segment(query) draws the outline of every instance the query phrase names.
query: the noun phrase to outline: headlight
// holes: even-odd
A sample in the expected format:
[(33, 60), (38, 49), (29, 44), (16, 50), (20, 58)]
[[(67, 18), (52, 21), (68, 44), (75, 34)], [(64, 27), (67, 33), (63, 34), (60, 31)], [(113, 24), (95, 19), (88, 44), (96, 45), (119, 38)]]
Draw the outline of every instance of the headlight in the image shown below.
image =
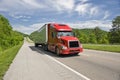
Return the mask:
[(62, 49), (65, 50), (68, 48), (66, 46), (62, 46)]
[(80, 44), (80, 48), (82, 48), (82, 44)]

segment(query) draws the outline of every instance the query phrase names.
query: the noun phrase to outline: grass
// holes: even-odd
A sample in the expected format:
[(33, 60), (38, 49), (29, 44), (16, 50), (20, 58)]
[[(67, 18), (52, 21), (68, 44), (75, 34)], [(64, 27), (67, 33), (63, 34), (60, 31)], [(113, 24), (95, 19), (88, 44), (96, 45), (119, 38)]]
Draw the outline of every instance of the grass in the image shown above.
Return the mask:
[(119, 52), (120, 54), (120, 45), (110, 45), (98, 44), (83, 44), (83, 48), (88, 49), (99, 50), (113, 52)]
[(23, 43), (20, 44), (15, 46), (9, 49), (5, 50), (5, 51), (0, 53), (0, 80), (3, 80), (3, 77), (5, 73), (8, 69), (14, 58), (19, 50)]

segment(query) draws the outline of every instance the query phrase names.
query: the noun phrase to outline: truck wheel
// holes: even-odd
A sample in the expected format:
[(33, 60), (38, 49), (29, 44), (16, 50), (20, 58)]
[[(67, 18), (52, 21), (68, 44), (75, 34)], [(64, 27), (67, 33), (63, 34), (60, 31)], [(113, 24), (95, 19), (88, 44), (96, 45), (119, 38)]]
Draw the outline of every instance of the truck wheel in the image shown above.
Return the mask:
[(38, 47), (38, 45), (39, 44), (35, 43), (35, 47)]
[(56, 48), (55, 53), (56, 51), (57, 56), (60, 56), (60, 52), (59, 48)]
[(43, 45), (43, 49), (46, 51), (48, 51), (48, 46), (47, 45)]
[(75, 53), (76, 57), (79, 53)]

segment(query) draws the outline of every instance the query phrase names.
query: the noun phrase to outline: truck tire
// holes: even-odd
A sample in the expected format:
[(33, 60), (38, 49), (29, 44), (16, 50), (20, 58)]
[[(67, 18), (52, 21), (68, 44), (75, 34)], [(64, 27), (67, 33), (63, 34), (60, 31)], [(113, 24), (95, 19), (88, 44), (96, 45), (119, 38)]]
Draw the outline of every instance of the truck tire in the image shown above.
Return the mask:
[(56, 47), (55, 52), (57, 55), (58, 56), (60, 56), (60, 52), (59, 48)]
[(43, 45), (43, 49), (46, 51), (48, 51), (48, 45)]
[(35, 43), (35, 47), (38, 47), (38, 45), (39, 44)]
[(78, 56), (79, 53), (75, 53), (74, 55)]

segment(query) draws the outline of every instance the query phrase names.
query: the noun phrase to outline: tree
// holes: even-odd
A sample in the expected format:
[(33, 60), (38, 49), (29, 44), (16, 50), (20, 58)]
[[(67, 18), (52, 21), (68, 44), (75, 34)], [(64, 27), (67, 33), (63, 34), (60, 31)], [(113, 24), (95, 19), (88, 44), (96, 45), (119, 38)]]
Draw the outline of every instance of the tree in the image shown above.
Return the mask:
[(101, 29), (99, 27), (95, 27), (94, 29), (94, 33), (97, 41), (98, 44), (101, 38), (102, 38), (101, 33)]
[(23, 37), (19, 32), (15, 31), (13, 31), (11, 26), (8, 20), (8, 19), (1, 15), (0, 16), (0, 51), (2, 51), (9, 48), (19, 44), (22, 40), (23, 42)]
[(88, 43), (89, 40), (89, 36), (88, 38), (87, 35), (81, 32), (79, 32), (79, 34), (78, 38), (80, 41), (80, 42), (84, 43)]
[(109, 39), (111, 43), (120, 43), (120, 16), (117, 16), (112, 22), (112, 29), (110, 30)]
[(107, 35), (103, 35), (103, 39), (102, 37), (99, 42), (101, 44), (109, 44), (109, 41), (107, 37), (109, 37)]
[(89, 43), (97, 43), (95, 34), (91, 33), (89, 36)]

